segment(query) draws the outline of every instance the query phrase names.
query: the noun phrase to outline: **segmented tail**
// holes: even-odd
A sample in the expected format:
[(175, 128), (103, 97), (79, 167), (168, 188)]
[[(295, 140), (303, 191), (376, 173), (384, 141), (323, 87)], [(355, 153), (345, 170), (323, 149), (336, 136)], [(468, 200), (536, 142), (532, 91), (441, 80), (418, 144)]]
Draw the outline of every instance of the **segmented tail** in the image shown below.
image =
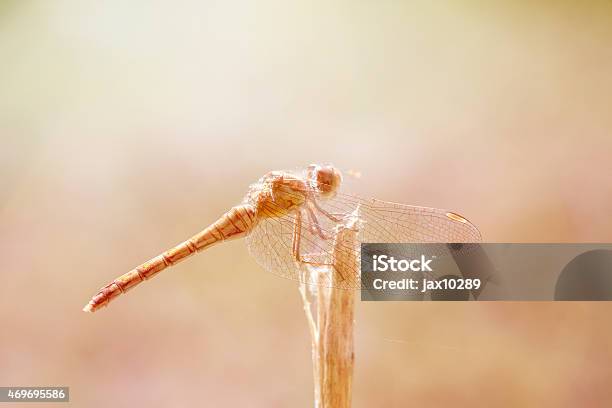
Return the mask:
[(251, 205), (245, 204), (233, 208), (208, 227), (188, 240), (181, 243), (171, 249), (144, 263), (127, 273), (117, 278), (99, 291), (82, 310), (86, 312), (93, 312), (107, 305), (110, 301), (167, 268), (181, 261), (194, 254), (222, 241), (246, 236), (254, 226), (256, 211)]

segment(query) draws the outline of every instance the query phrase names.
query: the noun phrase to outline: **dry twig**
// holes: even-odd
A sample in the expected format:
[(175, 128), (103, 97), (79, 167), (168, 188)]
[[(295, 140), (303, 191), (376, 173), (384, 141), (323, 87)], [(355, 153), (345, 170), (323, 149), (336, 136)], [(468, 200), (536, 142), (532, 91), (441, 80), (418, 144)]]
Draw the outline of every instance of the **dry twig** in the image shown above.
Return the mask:
[[(354, 358), (353, 339), (354, 317), (354, 302), (355, 292), (351, 290), (336, 289), (319, 285), (319, 277), (332, 275), (332, 284), (342, 279), (358, 279), (348, 276), (358, 269), (357, 251), (348, 251), (340, 249), (357, 246), (358, 219), (357, 210), (337, 228), (334, 244), (334, 267), (314, 267), (310, 265), (302, 265), (304, 278), (300, 288), (312, 341), (312, 352), (316, 408), (347, 408), (351, 406), (351, 393)], [(315, 306), (317, 311), (312, 313)]]

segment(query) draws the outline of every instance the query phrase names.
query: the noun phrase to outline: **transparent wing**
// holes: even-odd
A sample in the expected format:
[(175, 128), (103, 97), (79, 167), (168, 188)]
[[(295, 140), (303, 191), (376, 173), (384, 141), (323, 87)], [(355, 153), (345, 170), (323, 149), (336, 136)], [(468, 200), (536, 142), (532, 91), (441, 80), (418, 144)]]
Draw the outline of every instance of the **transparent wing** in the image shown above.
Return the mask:
[[(477, 228), (466, 219), (456, 213), (446, 210), (397, 204), (374, 199), (363, 199), (352, 195), (337, 194), (333, 199), (326, 199), (313, 195), (317, 204), (311, 208), (304, 206), (301, 210), (301, 227), (299, 231), (300, 251), (303, 260), (311, 263), (333, 265), (336, 260), (334, 254), (334, 235), (337, 227), (343, 219), (356, 210), (359, 217), (359, 229), (358, 238), (360, 243), (413, 243), (417, 242), (456, 243), (479, 242), (482, 238)], [(257, 225), (247, 238), (247, 243), (251, 254), (263, 268), (282, 277), (301, 281), (305, 280), (296, 261), (293, 249), (295, 225), (298, 217), (296, 212), (282, 217), (265, 217), (274, 213), (273, 208), (264, 208)], [(358, 265), (345, 265), (352, 272), (353, 278), (334, 283), (336, 287), (359, 289), (361, 285), (359, 278)], [(439, 255), (446, 250), (446, 244), (439, 247), (429, 247), (430, 255)], [(359, 251), (359, 248), (339, 246), (335, 251)], [(324, 284), (332, 285), (331, 278)]]
[(399, 204), (375, 199), (368, 200), (345, 194), (338, 194), (338, 196), (328, 202), (321, 202), (323, 207), (329, 208), (330, 212), (338, 211), (342, 212), (349, 208), (354, 208), (359, 205), (362, 224), (360, 231), (360, 242), (365, 243), (410, 243), (419, 242), (454, 243), (481, 242), (481, 235), (477, 228), (461, 215), (448, 210)]
[[(249, 251), (259, 264), (268, 271), (285, 278), (301, 281), (308, 283), (308, 278), (304, 276), (303, 271), (298, 264), (293, 250), (294, 238), (294, 231), (297, 220), (297, 214), (293, 213), (280, 217), (261, 217), (253, 231), (246, 238)], [(303, 210), (299, 235), (300, 259), (314, 265), (334, 265), (341, 261), (334, 256), (334, 239), (337, 223), (314, 214), (310, 215), (307, 210)], [(336, 282), (334, 286), (347, 289), (360, 288), (358, 265), (343, 265), (343, 269), (350, 272), (340, 283)], [(329, 277), (319, 277), (319, 284), (328, 287), (332, 286), (332, 280), (330, 275)], [(358, 251), (358, 248), (349, 247), (344, 245), (337, 245), (336, 251)], [(316, 222), (312, 216), (317, 216)]]

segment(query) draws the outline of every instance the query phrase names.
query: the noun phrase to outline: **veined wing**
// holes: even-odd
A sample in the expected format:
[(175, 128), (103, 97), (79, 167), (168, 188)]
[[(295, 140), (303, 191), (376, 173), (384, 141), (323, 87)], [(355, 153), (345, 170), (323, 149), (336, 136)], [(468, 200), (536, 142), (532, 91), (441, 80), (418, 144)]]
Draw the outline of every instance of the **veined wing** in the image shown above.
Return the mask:
[[(433, 257), (442, 257), (451, 256), (448, 244), (453, 243), (477, 243), (481, 241), (481, 235), (478, 229), (464, 217), (450, 210), (394, 203), (376, 199), (367, 199), (345, 194), (339, 194), (332, 200), (323, 204), (329, 212), (338, 211), (342, 212), (349, 208), (359, 207), (360, 222), (358, 239), (362, 243), (439, 243), (439, 245), (396, 247), (394, 251), (396, 257), (411, 258), (423, 255)], [(473, 245), (464, 245), (460, 247), (453, 247), (453, 252), (468, 252), (478, 247)]]
[[(317, 198), (317, 203), (323, 211), (313, 209), (314, 218), (308, 216), (308, 209), (302, 209), (302, 227), (300, 232), (301, 252), (306, 258), (315, 262), (332, 264), (334, 260), (333, 245), (333, 236), (338, 223), (326, 216), (324, 212), (341, 219), (357, 209), (360, 221), (358, 238), (361, 243), (410, 243), (421, 242), (444, 243), (457, 243), (478, 242), (482, 239), (478, 229), (465, 218), (453, 212), (446, 210), (393, 203), (374, 199), (363, 199), (352, 195), (338, 194), (332, 199)], [(302, 280), (302, 276), (296, 263), (292, 249), (296, 214), (291, 214), (278, 218), (262, 218), (247, 238), (250, 252), (264, 269), (283, 277), (296, 280)], [(359, 289), (361, 284), (358, 279), (343, 281), (342, 287)], [(445, 245), (438, 247), (428, 247), (431, 252), (426, 255), (439, 255), (446, 250)], [(323, 240), (317, 232), (317, 228), (330, 238)], [(340, 248), (346, 251), (358, 251), (360, 248)], [(358, 270), (352, 276), (359, 276)], [(359, 265), (347, 267), (359, 268)]]
[(331, 212), (345, 212), (349, 208), (355, 208), (359, 205), (362, 224), (360, 230), (360, 242), (365, 243), (413, 243), (417, 242), (448, 243), (458, 243), (481, 242), (481, 235), (478, 229), (464, 217), (449, 210), (400, 204), (374, 199), (367, 199), (345, 194), (339, 194), (328, 202), (322, 202), (322, 206), (326, 208)]
[[(266, 270), (284, 278), (307, 282), (308, 278), (303, 276), (303, 271), (296, 261), (293, 249), (294, 238), (294, 230), (297, 219), (297, 213), (276, 217), (264, 217), (260, 219), (255, 227), (246, 238), (249, 251), (259, 264)], [(335, 259), (334, 250), (334, 239), (337, 223), (323, 217), (320, 213), (315, 214), (317, 221), (308, 214), (308, 210), (304, 209), (301, 216), (301, 226), (299, 234), (301, 257), (314, 265), (321, 264), (332, 265), (340, 260)], [(359, 271), (359, 265), (344, 265), (344, 270), (350, 271), (348, 278), (340, 283), (336, 283), (335, 287), (350, 289), (360, 288)], [(319, 280), (319, 285), (328, 287), (332, 286), (330, 277), (321, 276)], [(358, 252), (359, 248), (338, 245), (340, 250)], [(321, 238), (321, 234), (328, 238)]]

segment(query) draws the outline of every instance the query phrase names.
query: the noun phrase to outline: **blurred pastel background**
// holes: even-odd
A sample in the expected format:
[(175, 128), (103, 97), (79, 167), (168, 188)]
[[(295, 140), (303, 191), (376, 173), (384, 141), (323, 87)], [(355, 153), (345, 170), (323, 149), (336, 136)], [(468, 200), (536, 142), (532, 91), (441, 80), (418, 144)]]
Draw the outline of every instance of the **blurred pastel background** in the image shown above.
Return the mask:
[[(357, 1), (54, 1), (0, 0), (0, 381), (0, 385), (70, 385), (72, 407), (191, 407), (195, 406), (312, 407), (312, 379), (309, 336), (296, 284), (260, 270), (241, 241), (216, 247), (164, 273), (92, 316), (80, 310), (101, 285), (207, 226), (226, 209), (240, 201), (248, 185), (269, 170), (301, 167), (313, 162), (331, 162), (341, 168), (360, 170), (362, 178), (348, 181), (350, 191), (391, 201), (455, 209), (477, 224), (488, 242), (612, 241), (612, 187), (610, 181), (612, 145), (612, 2)], [(612, 305), (601, 303), (422, 303), (358, 303), (354, 407), (516, 407), (600, 407), (612, 405)]]

